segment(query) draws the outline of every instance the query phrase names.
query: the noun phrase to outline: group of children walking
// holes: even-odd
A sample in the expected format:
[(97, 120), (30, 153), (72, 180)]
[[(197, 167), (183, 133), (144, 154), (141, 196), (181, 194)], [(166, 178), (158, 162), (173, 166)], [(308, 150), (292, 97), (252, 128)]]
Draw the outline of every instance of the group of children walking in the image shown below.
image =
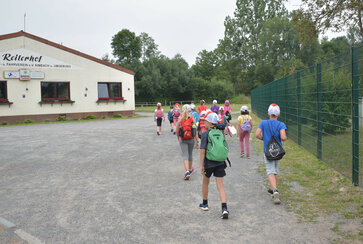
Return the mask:
[[(200, 105), (196, 110), (194, 105), (184, 105), (180, 111), (178, 102), (173, 106), (171, 106), (167, 116), (170, 123), (172, 133), (177, 136), (181, 148), (185, 171), (184, 180), (189, 180), (194, 171), (193, 162), (193, 148), (200, 149), (200, 171), (203, 176), (202, 190), (203, 202), (198, 206), (205, 211), (209, 210), (208, 205), (208, 187), (212, 174), (216, 178), (216, 182), (221, 202), (222, 212), (221, 219), (228, 219), (229, 213), (227, 206), (226, 194), (223, 183), (223, 178), (226, 174), (225, 169), (227, 166), (226, 162), (228, 160), (228, 145), (225, 139), (225, 130), (230, 124), (232, 118), (230, 105), (227, 99), (224, 106), (218, 106), (217, 101), (213, 100), (213, 105), (209, 111), (204, 100), (200, 100)], [(285, 124), (277, 120), (280, 114), (279, 106), (272, 103), (268, 109), (268, 113), (270, 120), (262, 120), (256, 132), (255, 137), (264, 141), (264, 153), (271, 151), (270, 146), (270, 141), (273, 136), (282, 147), (281, 141), (287, 140)], [(250, 160), (250, 148), (249, 144), (253, 123), (247, 106), (242, 106), (240, 110), (241, 114), (238, 118), (237, 127), (237, 132), (240, 142), (240, 157), (245, 157)], [(272, 196), (274, 203), (279, 205), (280, 201), (277, 186), (279, 160), (271, 159), (270, 153), (268, 157), (264, 156), (268, 178), (270, 185), (268, 191)], [(161, 124), (165, 117), (160, 103), (158, 103), (154, 116), (157, 123), (157, 135), (161, 134)]]

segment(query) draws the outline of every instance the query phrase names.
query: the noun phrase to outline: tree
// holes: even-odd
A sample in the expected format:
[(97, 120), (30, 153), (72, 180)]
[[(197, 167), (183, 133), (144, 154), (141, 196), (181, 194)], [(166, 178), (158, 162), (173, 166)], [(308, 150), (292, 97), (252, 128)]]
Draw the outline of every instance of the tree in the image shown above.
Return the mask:
[(310, 19), (313, 26), (309, 26), (309, 28), (300, 28), (299, 31), (307, 34), (303, 34), (303, 36), (312, 35), (316, 35), (316, 33), (325, 33), (329, 29), (336, 32), (339, 32), (346, 28), (352, 27), (358, 27), (360, 31), (360, 35), (363, 36), (362, 12), (363, 12), (363, 0), (302, 0), (303, 3), (300, 9), (294, 13), (294, 18), (296, 22), (308, 23)]
[(122, 65), (128, 64), (132, 64), (140, 60), (141, 54), (141, 41), (140, 37), (136, 36), (134, 32), (132, 32), (127, 29), (123, 29), (115, 35), (112, 38), (111, 46), (113, 50), (113, 55), (117, 58), (117, 62)]
[(142, 32), (139, 37), (140, 37), (141, 42), (141, 46), (142, 50), (141, 57), (143, 61), (147, 60), (151, 58), (155, 58), (159, 56), (160, 55), (160, 51), (158, 50), (158, 46), (155, 42), (153, 38), (151, 37), (146, 33)]
[(203, 51), (199, 52), (197, 58), (196, 56), (196, 61), (195, 65), (192, 66), (193, 71), (195, 72), (195, 76), (200, 77), (205, 80), (210, 80), (214, 75), (217, 64), (217, 60), (215, 56), (213, 51), (209, 52), (205, 50), (201, 50)]

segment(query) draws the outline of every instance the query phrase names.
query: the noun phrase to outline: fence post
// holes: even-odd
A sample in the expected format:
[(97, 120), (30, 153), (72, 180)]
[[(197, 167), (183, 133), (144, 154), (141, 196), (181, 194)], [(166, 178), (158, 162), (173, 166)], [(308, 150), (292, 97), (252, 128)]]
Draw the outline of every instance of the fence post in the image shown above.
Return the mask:
[(301, 75), (299, 70), (297, 73), (297, 90), (298, 108), (297, 114), (298, 132), (298, 145), (301, 145), (301, 113)]
[(358, 65), (358, 47), (351, 47), (352, 63), (352, 128), (353, 126), (352, 133), (352, 176), (353, 184), (358, 187), (359, 183), (359, 94)]
[(321, 63), (318, 63), (317, 66), (317, 128), (318, 132), (317, 145), (317, 155), (319, 160), (322, 160), (322, 125), (321, 116), (322, 108), (321, 99), (322, 101), (321, 94), (322, 89), (321, 84), (322, 75), (321, 72)]
[(288, 125), (287, 120), (287, 110), (288, 96), (287, 91), (288, 87), (287, 82), (287, 77), (285, 77), (284, 80), (284, 121), (286, 126)]

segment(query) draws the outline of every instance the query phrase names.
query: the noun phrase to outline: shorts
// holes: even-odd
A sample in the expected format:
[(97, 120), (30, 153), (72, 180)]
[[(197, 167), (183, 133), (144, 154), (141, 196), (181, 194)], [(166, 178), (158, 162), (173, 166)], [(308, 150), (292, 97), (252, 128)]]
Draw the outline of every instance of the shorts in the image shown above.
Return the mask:
[(157, 126), (161, 126), (162, 124), (162, 118), (157, 118), (156, 122), (157, 120)]
[(267, 175), (273, 174), (276, 175), (279, 173), (279, 160), (268, 160), (264, 154), (264, 159), (266, 166), (266, 171)]
[(170, 124), (173, 124), (174, 122), (174, 120), (173, 119), (169, 119)]
[(208, 168), (204, 170), (204, 175), (208, 178), (210, 178), (213, 173), (214, 177), (222, 177), (226, 176), (226, 172), (225, 171), (226, 165), (219, 165), (219, 166)]

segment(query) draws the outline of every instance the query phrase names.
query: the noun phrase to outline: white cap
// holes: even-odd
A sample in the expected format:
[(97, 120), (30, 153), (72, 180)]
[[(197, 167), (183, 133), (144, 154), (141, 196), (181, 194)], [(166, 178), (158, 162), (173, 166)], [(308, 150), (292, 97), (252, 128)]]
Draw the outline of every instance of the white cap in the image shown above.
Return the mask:
[(248, 107), (246, 106), (242, 106), (240, 110), (244, 112), (248, 112)]
[(187, 104), (185, 104), (184, 106), (183, 104), (182, 111), (187, 110), (189, 111), (190, 110), (190, 106)]
[(195, 105), (193, 104), (191, 104), (190, 107), (193, 111), (195, 109)]
[(279, 116), (280, 114), (280, 109), (278, 105), (276, 104), (271, 104), (268, 109), (268, 115), (272, 115)]
[(213, 124), (217, 124), (219, 120), (218, 115), (215, 113), (209, 113), (206, 118), (206, 122), (207, 121)]
[(199, 114), (202, 116), (203, 114), (205, 116), (207, 113), (207, 111), (203, 111)]
[(158, 101), (157, 106), (161, 106), (161, 103), (159, 102)]
[(217, 101), (217, 100), (213, 100), (213, 104), (218, 102)]
[(220, 110), (224, 110), (224, 107), (220, 106), (219, 109)]

